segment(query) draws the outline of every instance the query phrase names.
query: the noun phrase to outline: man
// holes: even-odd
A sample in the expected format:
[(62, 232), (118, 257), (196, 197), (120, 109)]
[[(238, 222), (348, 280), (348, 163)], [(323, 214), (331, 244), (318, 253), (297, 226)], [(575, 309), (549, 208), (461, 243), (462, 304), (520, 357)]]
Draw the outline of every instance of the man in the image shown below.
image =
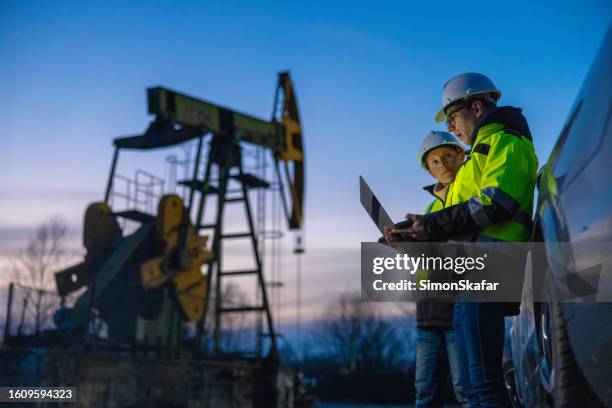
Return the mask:
[[(531, 217), (538, 164), (527, 122), (518, 108), (495, 106), (502, 94), (489, 78), (479, 73), (465, 73), (452, 78), (444, 86), (443, 106), (435, 117), (438, 122), (447, 119), (447, 129), (472, 148), (468, 159), (458, 172), (443, 209), (426, 215), (409, 214), (405, 217), (413, 222), (410, 228), (391, 232), (405, 234), (414, 239), (426, 241), (466, 240), (490, 242), (526, 242), (530, 237)], [(508, 407), (509, 403), (503, 380), (502, 363), (504, 336), (504, 315), (518, 313), (518, 307), (508, 310), (507, 304), (496, 303), (456, 302), (454, 308), (454, 323), (457, 349), (462, 370), (460, 379), (472, 407)]]
[[(437, 301), (433, 299), (422, 299), (417, 302), (417, 331), (415, 385), (416, 389), (416, 408), (433, 407), (442, 407), (446, 377), (446, 363), (443, 359), (447, 359), (456, 398), (461, 404), (467, 407), (467, 402), (459, 381), (459, 364), (455, 344), (455, 337), (453, 327), (453, 306), (452, 302)], [(419, 151), (419, 163), (438, 183), (423, 188), (435, 197), (425, 210), (425, 214), (443, 209), (447, 192), (465, 159), (464, 147), (454, 136), (446, 132), (432, 131), (424, 138)], [(428, 274), (427, 278), (434, 280), (438, 278), (445, 280), (445, 276), (440, 277), (434, 276), (426, 271), (418, 271), (422, 275)]]

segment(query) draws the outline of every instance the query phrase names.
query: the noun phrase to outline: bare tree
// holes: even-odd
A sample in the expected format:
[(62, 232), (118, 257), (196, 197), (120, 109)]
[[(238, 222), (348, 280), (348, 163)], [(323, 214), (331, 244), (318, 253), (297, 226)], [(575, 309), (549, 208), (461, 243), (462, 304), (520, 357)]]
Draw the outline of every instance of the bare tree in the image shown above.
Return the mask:
[(34, 329), (37, 333), (49, 319), (53, 310), (57, 305), (57, 298), (49, 293), (55, 288), (53, 274), (62, 266), (66, 252), (65, 245), (68, 233), (68, 227), (64, 220), (58, 217), (52, 217), (37, 228), (34, 235), (23, 250), (19, 252), (13, 265), (13, 278), (17, 284), (23, 287), (25, 291), (24, 300), (24, 307), (28, 307), (28, 314), (33, 320)]
[[(237, 351), (244, 350), (248, 335), (247, 334), (248, 323), (246, 313), (230, 313), (224, 315), (222, 321), (222, 348), (226, 351)], [(223, 292), (222, 307), (243, 307), (248, 305), (248, 298), (245, 292), (240, 290), (239, 284), (233, 283), (229, 283), (224, 286)]]
[[(248, 341), (248, 337), (249, 328), (255, 325), (250, 323), (245, 313), (227, 313), (222, 316), (221, 323), (222, 323), (221, 332), (221, 348), (227, 352), (237, 352), (246, 349), (245, 345)], [(224, 285), (222, 292), (222, 308), (247, 306), (249, 302), (247, 294), (241, 290), (239, 285), (233, 282)], [(212, 347), (215, 318), (215, 308), (214, 291), (210, 290), (211, 296), (205, 322), (206, 342), (208, 342), (207, 346)]]
[(404, 353), (404, 345), (394, 324), (383, 317), (375, 304), (361, 301), (359, 294), (349, 294), (343, 295), (333, 304), (328, 307), (325, 319), (322, 326), (321, 344), (342, 368), (351, 372), (363, 369), (387, 369), (393, 367), (400, 361), (396, 358)]

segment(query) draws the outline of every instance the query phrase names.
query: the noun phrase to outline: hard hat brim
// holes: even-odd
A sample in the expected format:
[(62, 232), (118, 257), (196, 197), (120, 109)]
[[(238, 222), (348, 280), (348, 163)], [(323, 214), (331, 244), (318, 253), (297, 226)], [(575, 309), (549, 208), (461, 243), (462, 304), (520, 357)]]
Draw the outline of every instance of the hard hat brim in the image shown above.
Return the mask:
[(485, 94), (491, 94), (496, 102), (500, 99), (501, 95), (501, 91), (496, 89), (497, 90), (490, 91), (476, 92), (471, 94), (467, 94), (460, 97), (449, 102), (442, 107), (436, 114), (434, 119), (436, 123), (444, 122), (447, 118), (445, 110), (451, 105), (462, 99), (467, 101), (468, 99), (472, 99), (477, 96)]
[(447, 118), (447, 116), (445, 112), (445, 107), (442, 107), (437, 113), (435, 116), (435, 122), (438, 123), (445, 121)]

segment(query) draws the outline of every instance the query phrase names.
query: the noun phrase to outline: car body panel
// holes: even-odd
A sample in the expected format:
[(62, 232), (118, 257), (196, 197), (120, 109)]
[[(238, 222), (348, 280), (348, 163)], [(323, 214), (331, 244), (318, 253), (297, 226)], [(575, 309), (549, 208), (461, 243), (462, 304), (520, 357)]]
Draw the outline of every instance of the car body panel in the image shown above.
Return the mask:
[[(571, 254), (564, 254), (564, 266), (584, 278), (594, 270), (588, 268), (602, 262), (602, 254), (577, 244), (587, 242), (612, 242), (612, 192), (609, 179), (612, 168), (612, 29), (610, 28), (582, 86), (565, 125), (548, 161), (538, 174), (538, 201), (534, 223), (543, 242), (568, 242), (572, 244)], [(578, 299), (574, 302), (562, 302), (561, 306), (571, 347), (576, 361), (586, 380), (602, 402), (612, 405), (612, 303), (585, 301)], [(545, 403), (543, 392), (547, 385), (541, 374), (541, 348), (538, 343), (537, 322), (533, 305), (533, 285), (532, 272), (528, 266), (526, 273), (521, 314), (513, 318), (511, 333), (513, 360), (515, 364), (515, 379), (519, 395), (525, 406), (539, 406)], [(604, 270), (598, 274), (596, 298), (591, 300), (612, 299), (612, 271)], [(566, 270), (556, 270), (552, 265), (551, 270), (555, 285), (563, 285), (561, 277), (566, 274)], [(558, 255), (546, 253), (548, 258)], [(533, 386), (538, 378), (540, 386)]]

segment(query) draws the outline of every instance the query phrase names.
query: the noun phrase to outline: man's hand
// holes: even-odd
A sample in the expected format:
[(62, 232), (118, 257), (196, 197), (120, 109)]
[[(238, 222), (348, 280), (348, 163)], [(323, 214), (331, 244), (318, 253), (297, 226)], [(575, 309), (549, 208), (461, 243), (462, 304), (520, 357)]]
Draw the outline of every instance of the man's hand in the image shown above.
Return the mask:
[(408, 213), (405, 217), (406, 221), (411, 221), (412, 223), (411, 227), (407, 229), (399, 230), (392, 230), (391, 233), (401, 233), (402, 235), (406, 235), (413, 239), (421, 241), (425, 241), (430, 238), (426, 231), (424, 227), (424, 215)]
[[(418, 241), (427, 241), (430, 237), (425, 230), (424, 225), (424, 215), (412, 214), (408, 213), (405, 217), (406, 222), (399, 223), (394, 227), (384, 227), (384, 235), (387, 241), (387, 242)], [(403, 228), (396, 228), (401, 224)]]

